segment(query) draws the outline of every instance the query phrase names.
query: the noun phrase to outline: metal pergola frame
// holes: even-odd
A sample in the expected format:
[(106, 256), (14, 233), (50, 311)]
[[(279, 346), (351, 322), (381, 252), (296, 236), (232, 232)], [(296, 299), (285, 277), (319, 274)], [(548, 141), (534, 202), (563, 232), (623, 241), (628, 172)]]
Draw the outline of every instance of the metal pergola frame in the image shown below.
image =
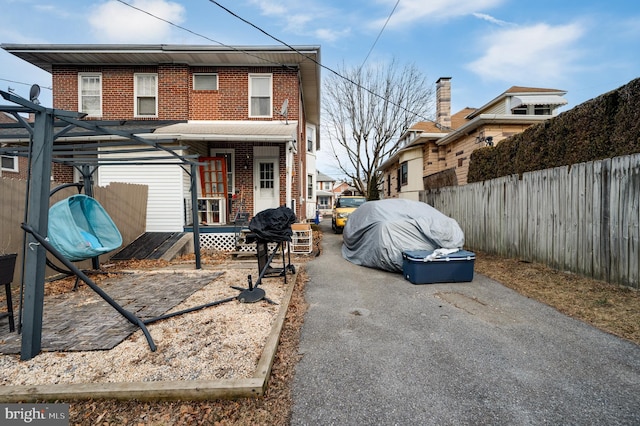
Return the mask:
[[(10, 113), (16, 120), (16, 124), (1, 124), (0, 129), (14, 128), (24, 130), (14, 134), (0, 136), (0, 140), (19, 141), (17, 146), (0, 147), (0, 155), (26, 157), (29, 161), (25, 222), (21, 225), (24, 232), (22, 284), (24, 288), (24, 305), (21, 346), (21, 360), (33, 359), (41, 350), (41, 343), (46, 263), (46, 252), (51, 253), (130, 322), (142, 329), (152, 351), (157, 349), (143, 321), (116, 303), (89, 278), (47, 243), (48, 217), (52, 163), (58, 163), (73, 166), (82, 173), (86, 195), (93, 196), (93, 173), (102, 165), (128, 164), (133, 165), (179, 165), (190, 177), (191, 202), (193, 213), (194, 250), (197, 270), (201, 268), (199, 233), (199, 219), (195, 213), (197, 209), (197, 155), (182, 155), (177, 152), (189, 148), (185, 146), (168, 146), (176, 143), (175, 139), (147, 139), (139, 135), (150, 131), (135, 129), (128, 131), (119, 130), (110, 126), (123, 126), (131, 121), (84, 121), (85, 114), (77, 112), (42, 107), (37, 100), (37, 95), (30, 100), (0, 90), (0, 95), (6, 100), (18, 105), (0, 105), (0, 112)], [(97, 156), (111, 154), (134, 154), (129, 156), (112, 159)], [(144, 153), (160, 151), (166, 151), (166, 156), (144, 156)], [(19, 114), (34, 114), (34, 122), (30, 123)], [(79, 142), (88, 139), (105, 138), (109, 141)], [(65, 141), (56, 145), (55, 140), (64, 137)], [(94, 269), (98, 260), (94, 258)]]

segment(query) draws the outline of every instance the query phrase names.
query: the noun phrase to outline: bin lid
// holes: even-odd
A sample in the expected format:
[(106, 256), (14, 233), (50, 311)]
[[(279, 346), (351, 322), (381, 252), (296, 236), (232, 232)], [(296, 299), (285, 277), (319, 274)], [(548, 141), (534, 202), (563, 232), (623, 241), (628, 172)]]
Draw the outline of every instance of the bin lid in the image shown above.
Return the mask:
[(402, 252), (403, 258), (410, 260), (417, 261), (440, 261), (463, 260), (475, 260), (475, 253), (465, 250), (459, 250), (459, 251), (445, 255), (443, 255), (433, 258), (429, 258), (434, 252), (434, 250), (410, 250)]

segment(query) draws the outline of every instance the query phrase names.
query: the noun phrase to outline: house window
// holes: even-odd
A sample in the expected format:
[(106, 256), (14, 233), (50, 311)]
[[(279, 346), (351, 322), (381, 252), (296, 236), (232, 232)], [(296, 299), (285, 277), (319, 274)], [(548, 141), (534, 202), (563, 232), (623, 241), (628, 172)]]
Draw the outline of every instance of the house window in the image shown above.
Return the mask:
[(272, 117), (272, 74), (249, 74), (249, 95), (250, 99), (249, 112), (250, 117)]
[(551, 115), (551, 109), (550, 105), (534, 105), (534, 115)]
[(306, 130), (307, 146), (307, 152), (313, 153), (315, 148), (315, 127), (313, 126), (307, 126)]
[(390, 196), (391, 194), (391, 179), (390, 175), (391, 174), (387, 175), (387, 195)]
[(527, 115), (527, 107), (526, 105), (522, 105), (512, 109), (512, 114), (515, 115)]
[(404, 186), (408, 184), (408, 164), (407, 162), (403, 162), (400, 166), (400, 171), (401, 185)]
[(400, 192), (401, 188), (401, 169), (399, 168), (395, 171), (397, 172), (396, 181), (396, 191), (399, 192)]
[(308, 199), (312, 199), (313, 197), (313, 176), (312, 174), (308, 174), (307, 179), (307, 197)]
[(234, 168), (235, 160), (235, 153), (234, 149), (211, 149), (209, 154), (213, 157), (222, 157), (226, 159), (227, 180), (228, 186), (227, 193), (228, 191), (229, 196), (233, 196), (234, 182), (234, 174), (235, 166)]
[(209, 91), (213, 91), (218, 90), (218, 74), (193, 74), (193, 90)]
[(78, 86), (79, 90), (79, 111), (89, 115), (87, 116), (98, 117), (102, 116), (102, 87), (101, 82), (102, 78), (101, 74), (83, 74), (78, 75), (79, 82)]
[(275, 188), (275, 171), (273, 162), (263, 163), (261, 162), (259, 165), (260, 168), (259, 173), (260, 189), (271, 189)]
[(157, 78), (157, 74), (135, 74), (134, 79), (135, 105), (134, 116), (157, 116), (157, 95), (158, 91)]
[(9, 156), (1, 156), (1, 168), (3, 171), (14, 172), (18, 173), (18, 159), (17, 157)]
[(330, 209), (330, 197), (328, 196), (318, 196), (318, 208), (322, 210)]

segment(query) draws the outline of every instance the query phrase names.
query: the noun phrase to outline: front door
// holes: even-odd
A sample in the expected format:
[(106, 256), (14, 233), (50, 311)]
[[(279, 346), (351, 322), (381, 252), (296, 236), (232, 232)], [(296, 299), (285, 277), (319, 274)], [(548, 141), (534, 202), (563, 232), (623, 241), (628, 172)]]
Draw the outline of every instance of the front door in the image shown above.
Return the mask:
[(254, 164), (254, 215), (263, 210), (270, 208), (277, 208), (279, 205), (279, 183), (278, 162), (278, 158), (257, 158)]

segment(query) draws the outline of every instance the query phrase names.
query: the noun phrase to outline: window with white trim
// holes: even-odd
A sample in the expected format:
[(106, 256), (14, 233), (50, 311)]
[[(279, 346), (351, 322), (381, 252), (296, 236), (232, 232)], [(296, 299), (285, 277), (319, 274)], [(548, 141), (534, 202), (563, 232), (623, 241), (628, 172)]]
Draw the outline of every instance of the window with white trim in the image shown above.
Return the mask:
[(315, 148), (315, 127), (313, 126), (307, 126), (306, 128), (307, 148), (307, 152), (313, 153)]
[(1, 156), (1, 168), (3, 171), (12, 172), (18, 172), (18, 157), (10, 156)]
[(79, 111), (87, 114), (92, 117), (98, 117), (102, 116), (102, 75), (99, 73), (80, 73), (78, 76), (78, 103)]
[(249, 117), (272, 117), (272, 74), (249, 74)]
[(158, 91), (157, 74), (134, 74), (134, 88), (135, 98), (134, 115), (138, 117), (153, 117), (157, 116), (157, 97)]
[(218, 90), (218, 75), (214, 73), (193, 73), (193, 90), (208, 91), (213, 91)]
[(313, 175), (312, 174), (308, 174), (307, 177), (307, 198), (309, 199), (313, 199), (314, 187), (313, 179)]

